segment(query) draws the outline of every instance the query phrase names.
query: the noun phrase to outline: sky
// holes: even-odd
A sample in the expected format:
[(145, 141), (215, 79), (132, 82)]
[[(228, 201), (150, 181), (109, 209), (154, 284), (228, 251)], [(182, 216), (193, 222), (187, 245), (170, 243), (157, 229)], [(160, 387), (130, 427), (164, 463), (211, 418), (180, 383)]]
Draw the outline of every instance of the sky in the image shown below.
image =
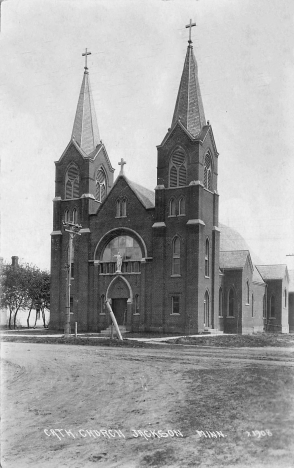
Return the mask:
[(191, 19), (198, 24), (192, 31), (194, 51), (198, 63), (200, 84), (206, 119), (211, 123), (219, 155), (218, 191), (220, 195), (220, 221), (239, 231), (263, 263), (287, 263), (289, 268), (294, 269), (294, 251), (294, 143), (293, 137), (294, 109), (294, 1), (288, 0), (10, 0), (2, 3), (0, 48), (1, 66), (0, 74), (1, 234), (1, 256), (8, 262), (12, 254), (43, 269), (50, 269), (50, 234), (52, 230), (52, 200), (54, 196), (55, 162), (59, 159), (70, 140), (83, 73), (84, 61), (82, 54), (86, 47), (92, 52), (88, 59), (89, 73), (100, 133), (117, 176), (119, 172), (118, 163), (122, 157), (127, 161), (125, 172), (128, 178), (150, 189), (156, 186), (157, 146), (161, 143), (171, 123), (186, 52), (188, 31), (185, 27)]

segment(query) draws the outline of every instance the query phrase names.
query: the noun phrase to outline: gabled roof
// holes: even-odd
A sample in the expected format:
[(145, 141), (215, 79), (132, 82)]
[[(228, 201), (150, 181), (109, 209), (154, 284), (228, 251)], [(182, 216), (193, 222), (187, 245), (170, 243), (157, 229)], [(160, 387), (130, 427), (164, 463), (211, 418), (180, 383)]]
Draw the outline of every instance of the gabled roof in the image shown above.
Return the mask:
[(240, 234), (239, 232), (233, 229), (226, 225), (219, 223), (220, 235), (220, 251), (232, 251), (245, 250), (250, 251), (251, 258), (254, 264), (262, 262), (251, 250), (245, 240)]
[(125, 175), (126, 174), (120, 174), (116, 179), (110, 191), (107, 195), (105, 199), (103, 201), (100, 206), (102, 206), (106, 201), (108, 197), (120, 179), (123, 178), (127, 184), (142, 204), (146, 209), (154, 208), (155, 204), (155, 192), (148, 189), (136, 183), (129, 180)]
[(220, 268), (223, 269), (242, 269), (244, 268), (248, 258), (249, 256), (249, 262), (252, 270), (253, 270), (253, 266), (251, 260), (249, 250), (238, 250), (234, 251), (220, 251)]
[(274, 265), (256, 265), (256, 267), (264, 280), (284, 279), (286, 273), (288, 279), (289, 281), (289, 277), (287, 267), (285, 264), (276, 264)]
[(263, 280), (256, 267), (254, 265), (252, 280), (254, 283), (258, 283), (265, 284)]
[(93, 152), (100, 141), (100, 137), (94, 105), (90, 84), (88, 70), (85, 66), (85, 69), (76, 112), (72, 133), (72, 137), (86, 154), (89, 156)]
[(140, 185), (129, 180), (124, 176), (127, 181), (132, 190), (133, 190), (142, 203), (147, 209), (150, 208), (154, 208), (155, 204), (155, 192), (148, 189)]
[(185, 61), (180, 84), (171, 126), (172, 128), (177, 121), (180, 121), (193, 137), (199, 134), (201, 130), (206, 123), (204, 112), (198, 77), (198, 68), (195, 56), (194, 57), (193, 47), (190, 42), (187, 49)]

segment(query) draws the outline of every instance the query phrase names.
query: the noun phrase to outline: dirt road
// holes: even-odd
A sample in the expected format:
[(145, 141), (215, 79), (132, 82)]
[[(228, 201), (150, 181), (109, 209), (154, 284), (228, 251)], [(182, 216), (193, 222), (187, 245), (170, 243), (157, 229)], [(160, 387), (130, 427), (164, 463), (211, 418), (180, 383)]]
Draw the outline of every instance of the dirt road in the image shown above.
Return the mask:
[(25, 468), (86, 468), (95, 466), (129, 468), (150, 466), (173, 467), (293, 467), (294, 454), (293, 349), (227, 349), (159, 346), (153, 349), (93, 347), (25, 343), (2, 343), (3, 436), (2, 466)]

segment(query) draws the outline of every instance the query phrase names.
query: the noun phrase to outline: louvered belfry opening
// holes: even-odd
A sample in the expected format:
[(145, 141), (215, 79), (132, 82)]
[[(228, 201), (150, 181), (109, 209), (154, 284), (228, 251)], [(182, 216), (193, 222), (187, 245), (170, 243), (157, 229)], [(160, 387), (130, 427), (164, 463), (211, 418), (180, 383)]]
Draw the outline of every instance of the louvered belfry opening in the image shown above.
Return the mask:
[(187, 183), (186, 157), (184, 150), (181, 148), (176, 149), (171, 158), (170, 167), (170, 181), (169, 186), (174, 187), (185, 186)]
[(76, 165), (72, 164), (71, 164), (67, 171), (66, 176), (65, 184), (66, 188), (66, 199), (79, 198), (79, 171)]

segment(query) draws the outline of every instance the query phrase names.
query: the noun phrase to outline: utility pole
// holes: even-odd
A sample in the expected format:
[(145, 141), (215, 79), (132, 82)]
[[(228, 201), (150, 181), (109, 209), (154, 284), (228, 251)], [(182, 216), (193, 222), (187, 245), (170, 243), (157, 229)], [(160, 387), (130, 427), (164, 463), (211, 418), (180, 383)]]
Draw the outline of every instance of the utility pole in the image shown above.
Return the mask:
[(64, 331), (64, 336), (69, 338), (70, 334), (70, 303), (71, 293), (70, 295), (71, 287), (71, 263), (73, 248), (73, 241), (76, 235), (81, 235), (80, 231), (82, 226), (72, 222), (67, 222), (63, 221), (64, 230), (69, 233), (68, 259), (68, 262), (66, 266), (67, 272), (67, 283), (66, 306), (65, 318)]

